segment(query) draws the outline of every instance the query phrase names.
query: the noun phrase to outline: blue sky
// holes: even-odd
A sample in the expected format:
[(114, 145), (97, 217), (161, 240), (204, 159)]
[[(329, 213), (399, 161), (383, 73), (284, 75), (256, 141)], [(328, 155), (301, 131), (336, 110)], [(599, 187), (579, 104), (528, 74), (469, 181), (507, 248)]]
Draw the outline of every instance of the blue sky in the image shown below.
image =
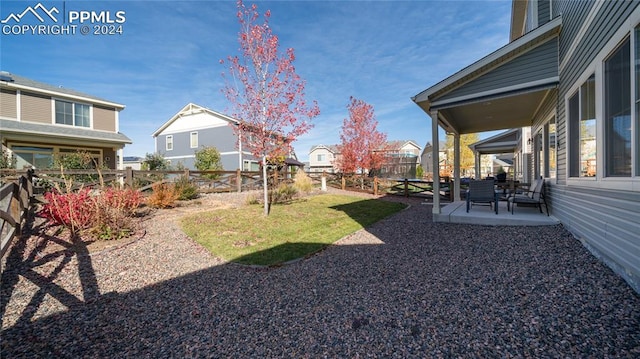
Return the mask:
[[(379, 130), (386, 133), (389, 140), (413, 140), (422, 146), (431, 139), (431, 119), (410, 100), (414, 95), (508, 43), (511, 1), (450, 1), (256, 1), (260, 13), (271, 10), (270, 25), (280, 40), (281, 50), (291, 47), (295, 49), (297, 73), (306, 81), (306, 99), (318, 101), (322, 113), (312, 121), (315, 127), (293, 144), (299, 159), (306, 162), (310, 147), (317, 144), (337, 144), (343, 119), (349, 116), (346, 107), (351, 95), (374, 106)], [(221, 74), (225, 69), (218, 61), (238, 53), (236, 6), (234, 1), (40, 1), (44, 6), (68, 10), (109, 11), (114, 19), (116, 11), (125, 11), (121, 35), (59, 35), (3, 34), (0, 43), (0, 69), (39, 81), (80, 91), (126, 105), (120, 116), (120, 130), (134, 141), (125, 148), (125, 156), (143, 156), (154, 151), (152, 133), (190, 101), (223, 113), (232, 112), (221, 90), (224, 84)], [(3, 20), (11, 13), (36, 5), (38, 1), (3, 1), (0, 5), (0, 16)]]

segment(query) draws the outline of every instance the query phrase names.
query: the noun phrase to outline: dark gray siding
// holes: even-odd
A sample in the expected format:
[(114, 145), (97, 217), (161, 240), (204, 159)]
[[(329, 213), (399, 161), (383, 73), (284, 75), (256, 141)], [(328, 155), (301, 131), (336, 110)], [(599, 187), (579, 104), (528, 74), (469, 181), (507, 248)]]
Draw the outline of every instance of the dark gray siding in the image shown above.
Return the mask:
[[(563, 17), (563, 25), (560, 41), (560, 63), (565, 62), (565, 66), (560, 69), (560, 82), (558, 100), (557, 134), (560, 141), (558, 148), (558, 184), (551, 183), (548, 187), (549, 201), (553, 209), (552, 213), (597, 256), (601, 258), (613, 269), (630, 283), (640, 293), (640, 243), (638, 235), (640, 229), (640, 193), (574, 185), (567, 185), (567, 115), (565, 105), (565, 99), (570, 96), (569, 89), (575, 85), (614, 34), (627, 20), (629, 15), (638, 5), (638, 1), (605, 1), (579, 43), (569, 52), (575, 39), (591, 8), (596, 2), (574, 1), (557, 1), (557, 5)], [(607, 187), (606, 180), (601, 180), (599, 184), (603, 187)]]
[(553, 77), (558, 76), (558, 65), (557, 63), (558, 39), (554, 38), (549, 41), (485, 74), (444, 96), (437, 100), (443, 100), (471, 94), (479, 92), (493, 90), (501, 88)]
[(541, 26), (550, 21), (550, 14), (551, 0), (539, 0), (538, 5), (538, 26)]
[(158, 151), (166, 156), (182, 156), (193, 155), (197, 149), (190, 148), (190, 136), (191, 132), (198, 132), (198, 149), (204, 146), (215, 147), (220, 153), (225, 152), (236, 151), (236, 138), (232, 128), (228, 126), (194, 130), (177, 133), (172, 133), (173, 139), (173, 150), (166, 151), (166, 139), (167, 135), (163, 134), (157, 137)]
[[(239, 166), (239, 160), (238, 149), (236, 145), (236, 136), (232, 127), (228, 126), (217, 127), (194, 130), (171, 134), (173, 137), (173, 150), (169, 151), (166, 150), (166, 135), (162, 134), (157, 137), (157, 146), (158, 152), (166, 158), (170, 159), (173, 167), (180, 163), (187, 168), (195, 170), (195, 152), (204, 147), (215, 147), (221, 154), (221, 159), (224, 170), (236, 170)], [(191, 132), (198, 132), (198, 148), (190, 148), (190, 136)], [(254, 159), (254, 157), (243, 153), (243, 160)]]
[(640, 291), (640, 244), (638, 233), (640, 233), (640, 193), (635, 192), (588, 188), (573, 186), (550, 186), (549, 191), (550, 203), (553, 209), (552, 214), (593, 252), (626, 280), (636, 291)]

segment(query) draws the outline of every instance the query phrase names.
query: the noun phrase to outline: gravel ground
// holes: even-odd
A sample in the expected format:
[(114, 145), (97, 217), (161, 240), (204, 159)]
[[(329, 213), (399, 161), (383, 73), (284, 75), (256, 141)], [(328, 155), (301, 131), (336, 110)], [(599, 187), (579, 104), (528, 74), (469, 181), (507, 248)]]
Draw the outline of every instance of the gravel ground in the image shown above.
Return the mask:
[(49, 232), (19, 242), (3, 264), (0, 310), (2, 314), (1, 358), (54, 357), (58, 358), (273, 357), (319, 358), (497, 357), (640, 358), (640, 297), (626, 283), (586, 251), (579, 242), (561, 227), (497, 227), (431, 223), (431, 207), (417, 199), (393, 198), (411, 203), (409, 208), (345, 239), (310, 258), (277, 268), (252, 268), (226, 263), (213, 257), (183, 234), (174, 221), (186, 212), (243, 204), (244, 200), (232, 195), (211, 195), (194, 205), (151, 213), (143, 224), (144, 231), (134, 241), (92, 253), (81, 245), (73, 246)]

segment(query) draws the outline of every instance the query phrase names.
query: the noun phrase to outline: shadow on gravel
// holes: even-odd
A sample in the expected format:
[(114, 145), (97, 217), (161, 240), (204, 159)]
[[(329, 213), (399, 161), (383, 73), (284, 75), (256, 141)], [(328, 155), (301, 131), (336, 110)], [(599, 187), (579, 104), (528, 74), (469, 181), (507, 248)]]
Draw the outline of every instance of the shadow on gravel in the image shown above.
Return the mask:
[[(213, 267), (127, 293), (106, 293), (89, 302), (69, 301), (69, 311), (30, 322), (30, 314), (1, 334), (2, 357), (97, 357), (119, 358), (138, 357), (419, 357), (638, 357), (640, 353), (640, 298), (615, 274), (595, 259), (572, 237), (559, 226), (540, 228), (486, 227), (429, 223), (429, 206), (413, 206), (411, 210), (392, 217), (394, 225), (379, 222), (367, 229), (368, 233), (383, 241), (385, 245), (348, 245), (332, 246), (306, 260), (276, 268), (250, 268), (231, 264)], [(44, 285), (40, 295), (50, 294), (68, 300)], [(89, 271), (81, 271), (81, 276), (90, 276)]]
[[(33, 227), (33, 220), (30, 221), (26, 234), (17, 239), (7, 257), (6, 264), (0, 278), (0, 313), (3, 318), (13, 291), (21, 276), (39, 288), (37, 293), (33, 296), (17, 321), (18, 325), (28, 325), (37, 311), (45, 296), (51, 296), (67, 307), (76, 307), (101, 295), (86, 243), (80, 238), (74, 237), (67, 240), (47, 234), (44, 223)], [(61, 272), (66, 270), (73, 258), (77, 256), (77, 268), (83, 295), (83, 299), (78, 298), (60, 286), (56, 284), (56, 279)], [(60, 249), (44, 254), (40, 254), (48, 242), (54, 242)], [(26, 245), (27, 239), (36, 237), (37, 244), (29, 250)], [(38, 267), (49, 267), (53, 269), (38, 271)], [(45, 276), (42, 272), (48, 273)]]

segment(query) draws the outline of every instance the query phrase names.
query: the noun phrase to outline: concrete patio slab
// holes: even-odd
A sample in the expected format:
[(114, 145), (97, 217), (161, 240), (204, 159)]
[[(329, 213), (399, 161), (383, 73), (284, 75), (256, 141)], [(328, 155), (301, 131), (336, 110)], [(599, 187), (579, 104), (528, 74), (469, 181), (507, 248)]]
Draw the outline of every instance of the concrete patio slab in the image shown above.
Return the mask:
[(537, 226), (556, 225), (560, 223), (553, 215), (547, 216), (543, 208), (544, 213), (540, 213), (539, 209), (535, 207), (516, 206), (513, 214), (507, 210), (507, 203), (503, 201), (499, 202), (498, 212), (497, 216), (492, 208), (487, 205), (473, 205), (468, 214), (466, 211), (466, 201), (457, 201), (446, 205), (441, 208), (441, 215), (434, 214), (434, 222), (456, 223), (485, 225), (530, 226)]

